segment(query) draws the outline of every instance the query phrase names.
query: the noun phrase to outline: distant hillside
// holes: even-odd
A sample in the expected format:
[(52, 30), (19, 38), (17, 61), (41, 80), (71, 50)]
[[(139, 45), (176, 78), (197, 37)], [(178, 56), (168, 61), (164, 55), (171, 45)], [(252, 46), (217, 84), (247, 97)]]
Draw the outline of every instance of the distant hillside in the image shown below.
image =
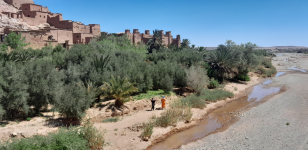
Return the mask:
[[(271, 47), (259, 47), (255, 49), (259, 50), (257, 49), (262, 49), (274, 51), (291, 51), (304, 50), (308, 50), (308, 47), (302, 46), (275, 46)], [(216, 47), (206, 47), (206, 49), (210, 50), (214, 50), (218, 48)]]

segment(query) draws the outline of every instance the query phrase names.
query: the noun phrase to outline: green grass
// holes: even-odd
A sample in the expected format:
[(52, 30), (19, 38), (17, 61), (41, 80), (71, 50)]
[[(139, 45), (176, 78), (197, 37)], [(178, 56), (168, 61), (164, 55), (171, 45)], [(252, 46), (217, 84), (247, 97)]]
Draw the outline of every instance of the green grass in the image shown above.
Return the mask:
[(198, 96), (194, 94), (192, 95), (191, 95), (185, 98), (183, 98), (179, 101), (182, 103), (183, 106), (185, 104), (191, 106), (193, 108), (198, 108), (202, 109), (205, 108), (206, 104), (205, 100), (203, 99), (201, 98), (203, 97), (198, 97)]
[(221, 89), (217, 89), (211, 90), (205, 89), (201, 92), (200, 97), (202, 99), (208, 101), (212, 101), (223, 100), (227, 98), (231, 98), (234, 97), (234, 94), (231, 92)]
[(5, 127), (7, 125), (5, 124), (1, 124), (1, 127)]
[(10, 141), (4, 142), (0, 144), (0, 149), (3, 150), (72, 150), (70, 149), (79, 150), (102, 149), (107, 144), (104, 137), (105, 131), (101, 131), (94, 127), (92, 122), (91, 124), (88, 119), (83, 126), (77, 127), (70, 127), (68, 130), (66, 127), (60, 128), (58, 132), (54, 133), (50, 133), (46, 136), (39, 135), (35, 135), (32, 137), (17, 139), (13, 139)]
[(145, 93), (141, 93), (135, 96), (133, 96), (133, 99), (139, 100), (144, 99), (148, 99), (158, 96), (169, 96), (174, 92), (171, 92), (167, 93), (162, 90), (149, 90)]
[(114, 118), (109, 118), (105, 119), (102, 121), (103, 123), (116, 122), (120, 120), (119, 117), (112, 117)]
[(218, 81), (213, 78), (210, 80), (209, 86), (208, 84), (208, 88), (213, 89), (217, 88), (219, 84)]
[(29, 150), (50, 149), (73, 149), (80, 150), (89, 149), (87, 145), (87, 140), (82, 138), (78, 133), (78, 131), (76, 128), (68, 130), (62, 128), (56, 133), (51, 133), (46, 136), (36, 135), (30, 138), (18, 139), (13, 139), (12, 142), (9, 142), (1, 144), (0, 147), (1, 150)]
[(153, 117), (152, 115), (152, 119), (154, 122), (155, 126), (163, 127), (167, 127), (171, 125), (175, 125), (178, 121), (190, 122), (192, 116), (191, 105), (188, 103), (183, 103), (180, 101), (176, 101), (172, 103), (170, 108), (169, 108), (165, 111), (162, 112), (159, 117)]

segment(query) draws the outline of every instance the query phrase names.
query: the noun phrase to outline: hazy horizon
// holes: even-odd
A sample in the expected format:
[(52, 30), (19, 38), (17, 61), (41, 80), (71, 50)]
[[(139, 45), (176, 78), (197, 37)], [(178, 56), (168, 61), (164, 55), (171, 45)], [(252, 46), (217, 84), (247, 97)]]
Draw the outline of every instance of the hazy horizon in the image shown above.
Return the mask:
[(179, 0), (172, 0), (166, 1), (158, 0), (154, 3), (149, 1), (137, 0), (130, 1), (124, 0), (107, 1), (97, 0), (93, 0), (89, 2), (78, 0), (65, 0), (67, 1), (57, 0), (50, 1), (42, 0), (34, 0), (35, 4), (47, 6), (52, 13), (63, 13), (63, 19), (77, 21), (87, 24), (101, 24), (101, 30), (110, 33), (124, 32), (126, 28), (132, 30), (137, 28), (142, 33), (146, 30), (152, 30), (157, 29), (171, 32), (174, 37), (180, 33), (182, 39), (189, 39), (191, 43), (197, 46), (212, 47), (222, 44), (227, 40), (232, 40), (238, 44), (249, 42), (255, 43), (261, 47), (284, 46), (308, 46), (307, 38), (308, 32), (308, 21), (307, 17), (308, 11), (306, 7), (308, 4), (308, 0), (296, 0), (292, 1), (286, 0), (261, 0), (257, 1), (237, 0), (230, 1), (228, 0), (219, 0), (215, 1), (205, 0), (193, 0), (189, 1)]

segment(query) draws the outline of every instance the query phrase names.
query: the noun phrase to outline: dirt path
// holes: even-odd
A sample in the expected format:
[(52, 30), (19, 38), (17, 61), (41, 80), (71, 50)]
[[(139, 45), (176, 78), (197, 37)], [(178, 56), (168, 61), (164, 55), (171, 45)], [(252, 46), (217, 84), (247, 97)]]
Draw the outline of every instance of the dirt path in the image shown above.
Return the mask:
[[(308, 74), (300, 71), (293, 71), (287, 68), (294, 66), (300, 69), (308, 70), (308, 56), (296, 54), (284, 54), (275, 58), (274, 64), (277, 68), (278, 71), (287, 72), (283, 75), (272, 79), (275, 81), (272, 84), (276, 86), (286, 85), (288, 89), (286, 92), (276, 95), (268, 101), (255, 107), (244, 113), (239, 121), (232, 125), (225, 131), (210, 135), (200, 140), (181, 147), (183, 149), (261, 149), (282, 149), (291, 150), (293, 149), (308, 150), (308, 126), (307, 128), (308, 120), (308, 93), (307, 89), (308, 81)], [(285, 61), (287, 57), (289, 60)]]
[[(149, 106), (143, 110), (141, 110), (123, 118), (124, 119), (114, 123), (96, 123), (95, 126), (100, 129), (108, 131), (106, 133), (107, 140), (110, 144), (104, 148), (108, 150), (121, 149), (130, 149), (135, 150), (135, 149), (139, 150), (147, 148), (154, 141), (169, 133), (174, 130), (181, 129), (191, 126), (197, 123), (199, 119), (203, 118), (205, 114), (207, 114), (211, 110), (224, 105), (229, 102), (237, 98), (233, 98), (213, 103), (207, 105), (205, 109), (201, 110), (202, 109), (192, 109), (193, 115), (193, 120), (191, 123), (187, 124), (180, 122), (174, 127), (169, 127), (165, 128), (155, 127), (152, 136), (150, 140), (146, 142), (144, 141), (140, 141), (139, 137), (143, 130), (136, 131), (132, 131), (127, 128), (139, 123), (147, 122), (150, 116), (154, 115), (159, 116), (163, 110), (159, 110), (151, 111)], [(242, 94), (242, 91), (244, 91), (249, 87), (253, 86), (259, 82), (259, 77), (253, 74), (250, 82), (242, 83), (228, 83), (225, 87), (225, 89), (234, 92), (237, 97)], [(171, 100), (167, 98), (167, 108), (170, 106), (168, 106), (171, 102)], [(159, 109), (161, 103), (157, 103)]]
[(148, 121), (150, 116), (154, 115), (159, 116), (159, 115), (163, 110), (148, 111), (151, 109), (149, 108), (142, 111), (140, 111), (125, 117), (121, 120), (115, 123), (96, 123), (95, 126), (96, 127), (100, 129), (103, 129), (107, 131), (106, 134), (107, 140), (109, 144), (105, 149), (115, 150), (116, 149), (128, 149), (126, 148), (132, 149), (136, 149), (139, 147), (145, 147), (150, 143), (148, 142), (140, 142), (140, 138), (138, 138), (142, 131), (143, 130), (135, 131), (128, 130), (127, 127), (131, 127), (136, 124), (142, 123)]

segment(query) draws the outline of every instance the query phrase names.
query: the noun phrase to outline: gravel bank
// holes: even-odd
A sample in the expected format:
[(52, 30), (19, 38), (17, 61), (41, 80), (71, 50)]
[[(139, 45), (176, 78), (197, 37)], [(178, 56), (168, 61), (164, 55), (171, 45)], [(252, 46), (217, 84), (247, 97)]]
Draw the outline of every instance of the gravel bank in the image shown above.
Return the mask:
[[(224, 149), (228, 150), (233, 149), (268, 149), (272, 150), (281, 149), (291, 150), (295, 149), (308, 150), (308, 87), (307, 89), (308, 81), (308, 74), (304, 74), (300, 72), (293, 72), (286, 69), (292, 66), (296, 66), (302, 69), (308, 70), (308, 56), (298, 56), (298, 54), (286, 54), (275, 58), (274, 65), (277, 66), (277, 70), (287, 72), (286, 74), (279, 77), (273, 78), (274, 83), (269, 83), (275, 86), (287, 85), (288, 89), (286, 92), (275, 96), (268, 101), (253, 108), (244, 113), (239, 121), (232, 125), (225, 131), (210, 135), (197, 141), (181, 147), (181, 149)], [(284, 61), (287, 56), (291, 61), (286, 62)]]

